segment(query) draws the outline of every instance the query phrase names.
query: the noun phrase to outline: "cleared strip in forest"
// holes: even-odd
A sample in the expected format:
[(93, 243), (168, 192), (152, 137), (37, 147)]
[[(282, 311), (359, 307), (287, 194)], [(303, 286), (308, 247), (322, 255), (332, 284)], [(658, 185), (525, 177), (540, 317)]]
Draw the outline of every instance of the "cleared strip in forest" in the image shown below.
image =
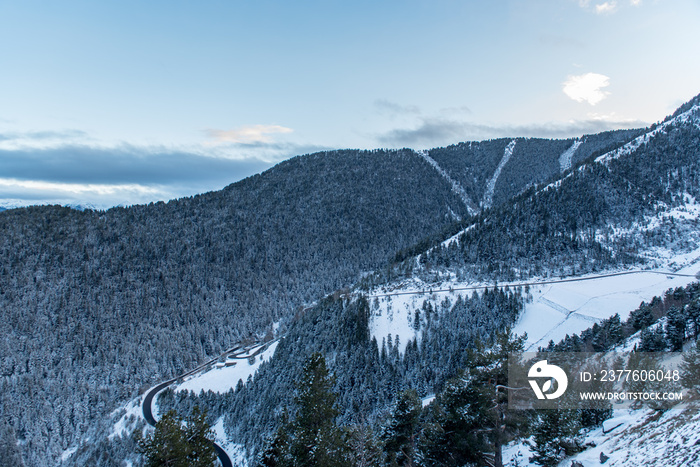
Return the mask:
[(430, 157), (427, 150), (423, 150), (419, 151), (414, 151), (438, 171), (438, 173), (450, 183), (453, 192), (457, 194), (465, 205), (471, 215), (475, 215), (478, 211), (478, 210), (461, 185), (455, 180), (442, 168), (439, 165), (434, 159)]
[(570, 147), (560, 155), (559, 159), (560, 167), (560, 171), (563, 172), (571, 168), (573, 155), (576, 151), (583, 141), (579, 139), (573, 143), (571, 147)]
[(506, 147), (504, 151), (504, 155), (494, 173), (491, 178), (487, 183), (487, 187), (486, 191), (484, 195), (484, 199), (483, 204), (484, 208), (488, 208), (492, 206), (495, 189), (495, 185), (499, 177), (502, 170), (505, 166), (511, 157), (517, 140), (512, 140)]

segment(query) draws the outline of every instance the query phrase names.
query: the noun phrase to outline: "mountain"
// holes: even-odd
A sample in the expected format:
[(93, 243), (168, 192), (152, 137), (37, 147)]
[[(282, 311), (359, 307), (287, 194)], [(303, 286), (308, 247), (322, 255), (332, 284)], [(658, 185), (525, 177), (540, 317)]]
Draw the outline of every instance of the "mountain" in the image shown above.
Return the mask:
[[(443, 234), (408, 249), (386, 267), (363, 277), (352, 290), (328, 296), (296, 317), (276, 345), (274, 355), (259, 366), (255, 377), (237, 384), (231, 380), (229, 392), (186, 393), (186, 386), (163, 394), (160, 404), (187, 412), (195, 404), (210, 407), (212, 419), (222, 423), (229, 440), (246, 450), (250, 461), (264, 448), (263, 438), (272, 435), (286, 407), (292, 407), (295, 384), (305, 360), (314, 352), (324, 353), (337, 379), (341, 424), (348, 427), (368, 425), (379, 434), (397, 395), (411, 388), (427, 401), (432, 394), (439, 393), (470, 361), (469, 349), (493, 339), (497, 331), (510, 327), (534, 335), (525, 344), (531, 348), (582, 331), (618, 313), (625, 320), (640, 302), (694, 281), (700, 259), (700, 239), (698, 232), (700, 178), (700, 99), (696, 98), (673, 116), (606, 152), (594, 152), (566, 171), (560, 179), (533, 186), (513, 198), (456, 224), (461, 230), (451, 235)], [(512, 142), (498, 141), (498, 148), (509, 146)]]
[[(414, 384), (423, 396), (440, 388), (466, 361), (462, 350), (478, 339), (487, 340), (499, 329), (515, 324), (526, 308), (527, 292), (521, 286), (431, 299), (429, 289), (468, 283), (490, 284), (565, 274), (577, 274), (661, 263), (661, 248), (676, 253), (693, 250), (696, 240), (692, 208), (700, 186), (697, 182), (697, 97), (676, 115), (655, 128), (590, 135), (576, 140), (503, 139), (422, 151), (333, 151), (297, 157), (219, 191), (168, 202), (98, 212), (53, 206), (14, 209), (0, 213), (0, 350), (0, 413), (7, 426), (0, 431), (6, 446), (16, 446), (28, 465), (55, 464), (63, 453), (67, 464), (119, 465), (134, 447), (128, 436), (107, 438), (118, 408), (154, 384), (182, 373), (236, 344), (283, 335), (273, 356), (238, 391), (197, 397), (180, 392), (159, 399), (159, 405), (205, 403), (232, 439), (254, 455), (293, 393), (293, 381), (308, 354), (321, 349), (338, 376), (343, 423), (357, 423), (361, 415), (377, 422), (400, 389)], [(379, 297), (384, 292), (418, 285), (428, 292), (416, 307)], [(414, 339), (377, 320), (407, 310)]]

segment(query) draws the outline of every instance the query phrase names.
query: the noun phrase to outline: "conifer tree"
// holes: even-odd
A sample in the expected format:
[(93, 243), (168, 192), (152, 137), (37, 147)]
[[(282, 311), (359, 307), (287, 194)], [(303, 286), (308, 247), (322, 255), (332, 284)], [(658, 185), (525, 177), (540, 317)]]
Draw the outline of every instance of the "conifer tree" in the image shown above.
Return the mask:
[(329, 372), (322, 354), (314, 352), (307, 362), (303, 370), (301, 378), (297, 383), (298, 393), (294, 399), (297, 414), (291, 422), (283, 423), (277, 434), (261, 457), (259, 463), (264, 466), (293, 467), (343, 467), (351, 465), (350, 454), (345, 434), (336, 424), (336, 417), (340, 414), (336, 404), (337, 397), (333, 390), (334, 378)]
[(168, 411), (156, 424), (154, 432), (150, 433), (143, 439), (137, 431), (137, 439), (139, 450), (146, 458), (146, 466), (151, 467), (167, 466), (172, 467), (209, 467), (214, 465), (216, 457), (213, 441), (214, 435), (206, 419), (206, 412), (202, 412), (196, 406), (189, 417), (185, 421), (172, 410)]
[(686, 321), (684, 316), (676, 306), (672, 306), (667, 313), (666, 338), (670, 347), (670, 350), (675, 352), (682, 351), (683, 343), (685, 338), (686, 326)]
[(421, 402), (415, 390), (410, 389), (402, 392), (399, 396), (392, 412), (391, 420), (383, 433), (384, 446), (387, 464), (391, 466), (410, 466), (414, 465), (414, 461), (417, 436), (417, 430), (421, 409)]
[(581, 450), (581, 440), (577, 433), (581, 427), (577, 411), (569, 408), (542, 410), (537, 414), (532, 430), (534, 446), (532, 447), (534, 454), (529, 460), (543, 466), (555, 466), (565, 457)]

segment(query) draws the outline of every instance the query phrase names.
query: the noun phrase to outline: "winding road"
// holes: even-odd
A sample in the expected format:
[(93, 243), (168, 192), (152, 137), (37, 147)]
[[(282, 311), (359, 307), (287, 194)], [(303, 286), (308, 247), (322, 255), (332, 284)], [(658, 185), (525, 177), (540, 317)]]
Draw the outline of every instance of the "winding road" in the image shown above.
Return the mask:
[[(148, 424), (155, 427), (157, 422), (152, 411), (153, 402), (159, 392), (160, 392), (180, 379), (189, 376), (218, 361), (223, 357), (242, 359), (246, 359), (252, 356), (256, 356), (269, 346), (274, 340), (263, 344), (251, 354), (246, 354), (256, 347), (246, 348), (235, 347), (226, 351), (220, 355), (177, 377), (158, 384), (146, 392), (143, 400), (142, 407), (143, 416)], [(228, 455), (221, 446), (214, 442), (213, 444), (218, 458), (223, 467), (233, 467), (233, 463)]]

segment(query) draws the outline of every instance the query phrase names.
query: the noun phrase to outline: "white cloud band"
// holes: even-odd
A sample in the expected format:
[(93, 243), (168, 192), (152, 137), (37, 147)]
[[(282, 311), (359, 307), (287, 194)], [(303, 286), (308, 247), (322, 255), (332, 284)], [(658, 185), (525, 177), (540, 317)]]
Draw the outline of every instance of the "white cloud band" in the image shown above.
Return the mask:
[(249, 125), (229, 130), (224, 130), (210, 129), (206, 130), (206, 134), (211, 138), (217, 142), (224, 143), (252, 144), (261, 143), (269, 143), (273, 141), (272, 135), (277, 134), (285, 134), (293, 132), (292, 129), (278, 125)]
[(595, 73), (587, 73), (582, 75), (569, 76), (567, 80), (563, 83), (563, 92), (570, 98), (578, 102), (586, 102), (591, 105), (595, 105), (607, 97), (610, 93), (601, 89), (608, 86), (610, 78), (604, 75)]

